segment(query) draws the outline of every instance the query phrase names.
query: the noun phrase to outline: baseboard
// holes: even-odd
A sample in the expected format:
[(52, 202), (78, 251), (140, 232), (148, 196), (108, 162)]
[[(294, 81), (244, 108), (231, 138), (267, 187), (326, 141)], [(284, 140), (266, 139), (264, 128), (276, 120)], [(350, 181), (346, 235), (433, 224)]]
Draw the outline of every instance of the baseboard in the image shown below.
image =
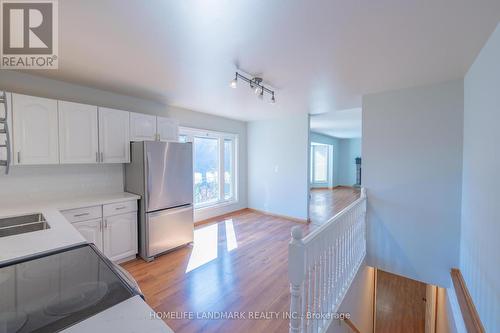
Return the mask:
[(250, 208), (244, 208), (231, 212), (227, 213), (207, 219), (195, 222), (194, 225), (196, 227), (203, 225), (221, 222), (221, 220), (227, 217), (232, 217), (239, 214), (242, 214), (246, 212), (252, 212), (284, 219), (300, 223), (307, 224), (311, 223), (309, 219), (302, 219), (285, 215), (277, 214), (261, 210)]
[(253, 212), (262, 214), (275, 217), (289, 220), (295, 222), (306, 224), (310, 223), (310, 220), (308, 219), (303, 219), (294, 217), (290, 217), (290, 216), (272, 213), (267, 211), (250, 208), (247, 208), (247, 210)]
[(116, 261), (114, 262), (118, 264), (123, 264), (133, 260), (137, 259), (137, 256), (135, 255), (131, 255), (133, 256), (130, 256), (120, 259)]
[(244, 209), (240, 209), (220, 215), (203, 220), (195, 222), (194, 225), (195, 227), (203, 225), (208, 224), (219, 222), (220, 222), (220, 220), (225, 218), (228, 217), (240, 214), (248, 210), (248, 208), (242, 208)]

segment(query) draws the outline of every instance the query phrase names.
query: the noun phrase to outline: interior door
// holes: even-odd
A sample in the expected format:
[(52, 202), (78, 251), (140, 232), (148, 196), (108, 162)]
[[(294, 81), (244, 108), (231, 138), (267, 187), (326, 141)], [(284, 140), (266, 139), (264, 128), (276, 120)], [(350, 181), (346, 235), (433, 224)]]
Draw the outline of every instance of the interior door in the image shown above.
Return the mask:
[(394, 332), (417, 333), (425, 333), (426, 292), (426, 284), (418, 281), (409, 279), (405, 277), (386, 272), (378, 269), (376, 280), (375, 332)]
[(161, 253), (193, 241), (194, 234), (193, 213), (193, 208), (191, 204), (187, 206), (164, 210), (146, 214), (148, 244), (147, 251), (147, 256), (151, 257)]
[(130, 131), (129, 112), (125, 111), (106, 108), (99, 108), (99, 148), (101, 155), (101, 162), (106, 163), (126, 163), (130, 162), (130, 149), (129, 145), (130, 139)]
[(89, 105), (62, 101), (58, 101), (59, 117), (59, 131), (60, 163), (99, 163), (98, 150), (98, 128), (97, 107)]
[(145, 175), (147, 184), (146, 188), (147, 192), (145, 197), (146, 211), (149, 212), (189, 204), (193, 202), (193, 184), (192, 143), (164, 142), (145, 142), (145, 148), (146, 166)]
[(59, 164), (58, 137), (58, 116), (57, 101), (55, 100), (24, 95), (17, 94), (13, 94), (13, 132), (14, 164), (22, 165), (33, 164)]

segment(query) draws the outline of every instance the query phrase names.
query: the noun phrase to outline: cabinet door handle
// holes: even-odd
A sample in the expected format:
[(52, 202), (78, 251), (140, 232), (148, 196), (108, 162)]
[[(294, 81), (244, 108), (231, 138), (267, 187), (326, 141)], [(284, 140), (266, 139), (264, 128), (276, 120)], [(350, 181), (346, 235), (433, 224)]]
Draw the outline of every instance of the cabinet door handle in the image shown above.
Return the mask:
[(126, 206), (119, 206), (121, 207), (116, 207), (115, 210), (121, 210), (127, 208)]
[(17, 161), (20, 165), (21, 161), (21, 153), (19, 150), (17, 153)]
[(96, 157), (96, 162), (99, 163), (99, 153), (97, 152), (95, 153)]
[(102, 151), (100, 154), (100, 161), (101, 163), (104, 162), (104, 154)]
[(108, 227), (108, 223), (107, 219), (104, 219), (104, 228), (107, 229)]

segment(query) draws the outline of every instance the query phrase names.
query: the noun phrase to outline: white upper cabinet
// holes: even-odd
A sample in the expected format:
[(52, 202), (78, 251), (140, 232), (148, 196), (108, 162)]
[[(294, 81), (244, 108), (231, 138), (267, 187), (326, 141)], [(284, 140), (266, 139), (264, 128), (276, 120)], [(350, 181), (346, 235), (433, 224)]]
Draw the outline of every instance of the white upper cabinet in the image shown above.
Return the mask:
[(129, 118), (130, 112), (119, 110), (101, 107), (98, 108), (99, 120), (99, 141), (100, 161), (103, 163), (130, 163), (130, 144)]
[(55, 100), (24, 95), (14, 94), (12, 96), (13, 120), (13, 150), (14, 164), (20, 165), (37, 164), (59, 164), (58, 138), (58, 116), (57, 101)]
[(156, 140), (156, 136), (157, 130), (156, 125), (156, 116), (149, 115), (137, 113), (130, 113), (130, 135), (131, 133), (130, 141), (145, 141)]
[(157, 126), (158, 140), (163, 141), (178, 141), (178, 123), (174, 119), (163, 117), (157, 117)]
[(97, 107), (95, 106), (62, 101), (58, 101), (59, 113), (59, 138), (60, 160), (60, 164), (81, 163), (95, 163), (99, 162), (98, 148), (98, 122)]

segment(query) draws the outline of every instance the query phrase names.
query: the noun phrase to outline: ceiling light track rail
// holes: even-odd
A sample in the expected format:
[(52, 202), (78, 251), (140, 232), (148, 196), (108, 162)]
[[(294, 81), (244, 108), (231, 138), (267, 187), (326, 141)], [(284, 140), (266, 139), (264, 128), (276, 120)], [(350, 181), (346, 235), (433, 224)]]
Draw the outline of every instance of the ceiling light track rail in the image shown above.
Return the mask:
[(232, 88), (236, 88), (239, 80), (243, 81), (249, 84), (249, 87), (254, 90), (257, 95), (262, 99), (265, 92), (272, 96), (270, 101), (271, 103), (275, 103), (275, 92), (272, 90), (266, 87), (262, 84), (263, 80), (262, 78), (258, 77), (248, 78), (245, 76), (237, 72), (235, 72), (235, 78), (231, 81), (230, 85)]

